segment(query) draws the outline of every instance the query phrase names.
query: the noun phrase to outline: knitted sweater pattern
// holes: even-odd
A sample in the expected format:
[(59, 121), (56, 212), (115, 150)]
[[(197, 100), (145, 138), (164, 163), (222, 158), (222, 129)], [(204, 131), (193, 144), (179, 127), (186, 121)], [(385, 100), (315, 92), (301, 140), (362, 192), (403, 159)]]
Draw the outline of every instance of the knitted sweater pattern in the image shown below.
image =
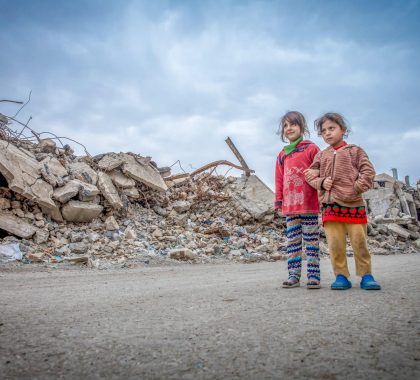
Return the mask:
[[(336, 203), (343, 206), (352, 207), (364, 206), (362, 193), (372, 188), (375, 175), (375, 170), (366, 153), (363, 149), (353, 144), (348, 144), (337, 150), (331, 147), (329, 147), (317, 154), (309, 168), (319, 170), (319, 177), (309, 182), (312, 186), (317, 189), (320, 203), (325, 204), (329, 204)], [(332, 177), (333, 185), (330, 191), (326, 191), (322, 187), (323, 180), (328, 177)]]

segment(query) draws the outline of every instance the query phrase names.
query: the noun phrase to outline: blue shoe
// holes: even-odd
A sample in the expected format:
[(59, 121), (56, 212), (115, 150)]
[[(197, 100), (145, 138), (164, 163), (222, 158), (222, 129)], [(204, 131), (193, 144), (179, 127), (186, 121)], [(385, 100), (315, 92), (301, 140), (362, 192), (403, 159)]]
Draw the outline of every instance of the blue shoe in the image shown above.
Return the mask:
[(331, 289), (334, 290), (343, 290), (350, 289), (352, 286), (351, 282), (343, 275), (339, 274), (340, 275), (337, 275), (335, 282), (334, 281), (331, 285)]
[(367, 274), (363, 276), (360, 284), (360, 288), (367, 290), (380, 290), (381, 288), (381, 286), (375, 281), (374, 277), (370, 274)]

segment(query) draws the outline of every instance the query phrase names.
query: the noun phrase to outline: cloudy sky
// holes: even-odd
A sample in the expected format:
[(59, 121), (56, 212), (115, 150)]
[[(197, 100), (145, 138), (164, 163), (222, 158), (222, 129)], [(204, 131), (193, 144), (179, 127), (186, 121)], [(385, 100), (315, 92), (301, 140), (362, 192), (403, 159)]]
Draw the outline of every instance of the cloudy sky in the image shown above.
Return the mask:
[[(170, 166), (179, 159), (184, 170), (191, 171), (212, 161), (224, 159), (236, 162), (224, 139), (230, 136), (250, 166), (269, 186), (273, 186), (275, 157), (283, 145), (276, 133), (280, 117), (288, 110), (300, 110), (306, 117), (312, 131), (314, 119), (329, 110), (344, 114), (352, 129), (348, 141), (362, 146), (368, 153), (378, 172), (391, 173), (390, 168), (397, 167), (400, 179), (409, 174), (412, 184), (420, 178), (420, 23), (420, 0), (327, 0), (229, 1), (157, 0), (153, 1), (59, 0), (0, 0), (0, 19), (1, 23), (0, 98), (26, 101), (31, 90), (31, 101), (17, 116), (24, 123), (32, 115), (30, 125), (34, 130), (69, 137), (83, 143), (91, 155), (113, 151), (129, 151), (153, 158), (159, 166)], [(16, 105), (0, 102), (0, 111), (12, 117), (18, 109)], [(310, 137), (323, 149), (326, 144), (312, 132)], [(224, 175), (229, 168), (220, 167), (217, 172)], [(173, 167), (175, 172), (182, 172), (178, 164)], [(70, 142), (80, 155), (84, 152)]]

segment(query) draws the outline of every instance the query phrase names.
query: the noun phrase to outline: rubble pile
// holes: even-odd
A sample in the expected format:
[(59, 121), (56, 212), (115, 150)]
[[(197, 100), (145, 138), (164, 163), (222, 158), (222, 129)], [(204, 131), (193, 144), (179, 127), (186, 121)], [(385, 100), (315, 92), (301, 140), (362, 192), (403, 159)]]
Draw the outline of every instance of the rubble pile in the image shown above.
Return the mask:
[[(254, 175), (238, 177), (216, 175), (205, 171), (195, 174), (171, 175), (171, 168), (159, 168), (151, 158), (129, 153), (109, 153), (96, 156), (76, 157), (69, 146), (58, 147), (53, 139), (40, 139), (38, 143), (0, 139), (0, 245), (16, 248), (17, 242), (23, 255), (21, 259), (24, 263), (44, 262), (53, 263), (63, 262), (84, 263), (91, 267), (105, 268), (111, 265), (130, 266), (138, 264), (161, 264), (185, 261), (202, 263), (229, 260), (243, 262), (284, 259), (286, 254), (286, 241), (284, 231), (284, 219), (273, 211), (273, 192)], [(376, 177), (375, 188), (365, 194), (370, 215), (369, 232), (369, 244), (374, 254), (406, 253), (420, 251), (420, 237), (417, 213), (420, 208), (420, 188), (408, 188), (387, 175), (381, 175)], [(321, 254), (327, 254), (326, 243), (321, 239)]]
[(188, 260), (196, 262), (205, 262), (217, 260), (236, 260), (245, 262), (282, 259), (285, 243), (282, 229), (284, 222), (272, 209), (273, 193), (255, 176), (239, 178), (213, 175), (205, 172), (195, 176), (185, 175), (171, 176), (170, 168), (158, 168), (151, 158), (128, 153), (112, 153), (95, 156), (76, 157), (70, 147), (58, 148), (52, 139), (45, 139), (36, 144), (23, 143), (19, 147), (9, 141), (0, 140), (0, 228), (2, 244), (20, 243), (24, 261), (35, 262), (83, 262), (96, 267), (107, 264), (160, 263), (170, 260)]
[(387, 254), (394, 251), (405, 253), (416, 251), (420, 251), (420, 229), (418, 221), (420, 210), (420, 181), (418, 181), (415, 188), (411, 187), (384, 173), (376, 176), (374, 183), (374, 188), (363, 194), (368, 207), (369, 217), (368, 233), (372, 251), (377, 254)]

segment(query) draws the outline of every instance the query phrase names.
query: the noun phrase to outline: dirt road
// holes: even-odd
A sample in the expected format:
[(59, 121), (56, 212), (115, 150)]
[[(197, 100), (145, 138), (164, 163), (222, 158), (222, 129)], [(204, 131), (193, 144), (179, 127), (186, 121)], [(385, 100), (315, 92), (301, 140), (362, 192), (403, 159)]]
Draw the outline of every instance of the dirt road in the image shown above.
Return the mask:
[(330, 291), (329, 286), (332, 276), (328, 259), (322, 259), (323, 289), (309, 291), (305, 287), (283, 290), (280, 285), (286, 274), (286, 263), (200, 265), (104, 271), (75, 269), (71, 270), (27, 271), (0, 271), (0, 379), (316, 379), (420, 379), (420, 282), (419, 277), (420, 255), (374, 256), (374, 270), (383, 287), (381, 292), (369, 292), (359, 289), (358, 280), (353, 276), (354, 289), (346, 291)]

